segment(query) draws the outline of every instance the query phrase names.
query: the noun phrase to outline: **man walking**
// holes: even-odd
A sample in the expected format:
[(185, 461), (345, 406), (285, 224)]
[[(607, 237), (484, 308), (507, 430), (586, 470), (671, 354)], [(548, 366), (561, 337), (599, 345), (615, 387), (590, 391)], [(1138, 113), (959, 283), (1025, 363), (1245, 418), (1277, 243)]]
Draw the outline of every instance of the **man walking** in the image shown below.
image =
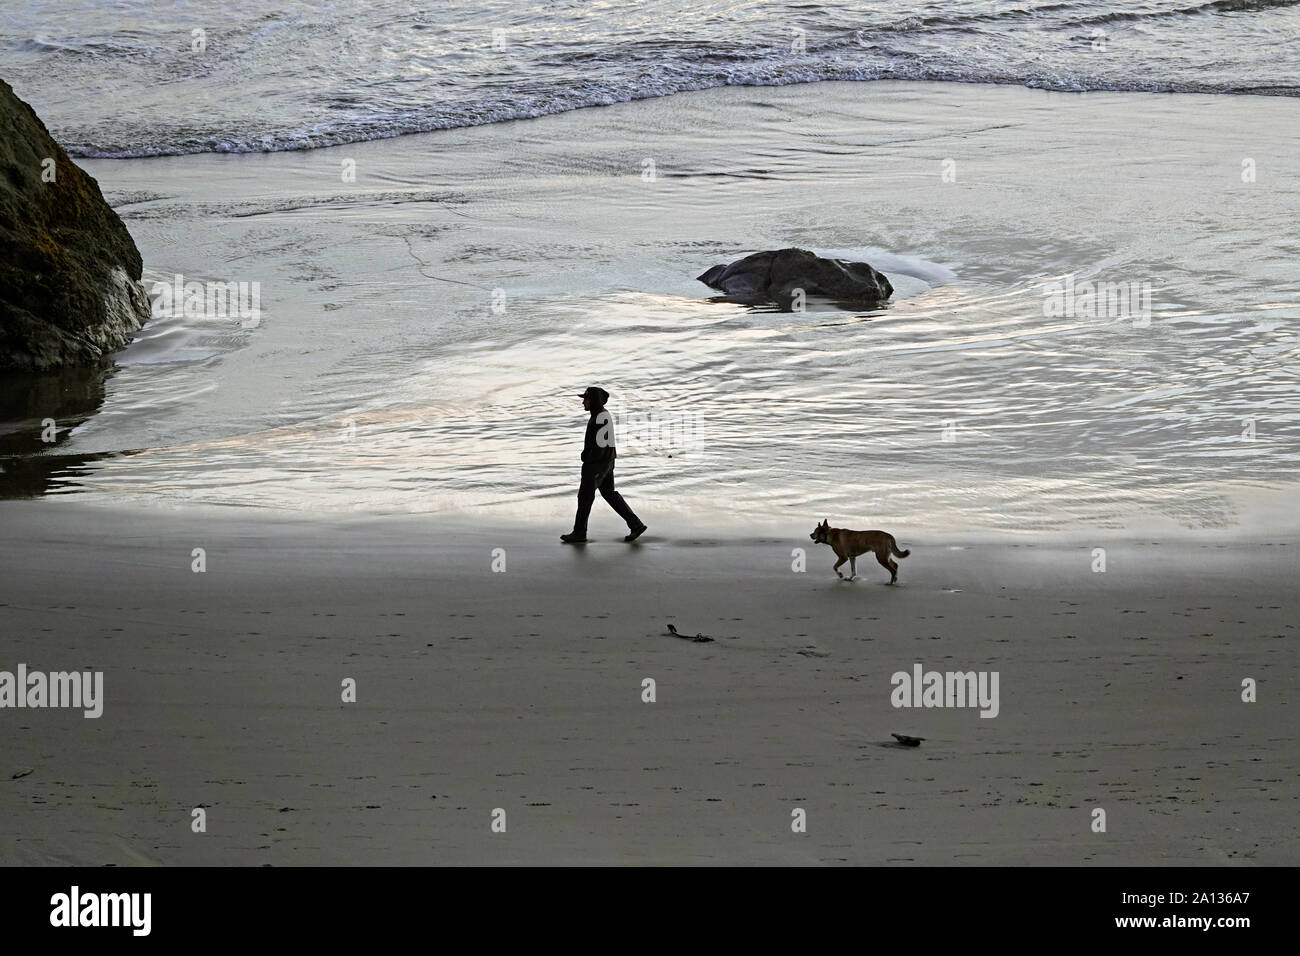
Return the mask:
[(648, 530), (615, 489), (613, 472), (616, 456), (613, 421), (605, 407), (609, 396), (604, 389), (591, 385), (582, 394), (583, 406), (590, 414), (585, 434), (578, 502), (573, 531), (560, 536), (562, 542), (570, 544), (586, 542), (588, 517), (597, 489), (604, 499), (627, 524), (630, 532), (623, 540), (631, 543)]

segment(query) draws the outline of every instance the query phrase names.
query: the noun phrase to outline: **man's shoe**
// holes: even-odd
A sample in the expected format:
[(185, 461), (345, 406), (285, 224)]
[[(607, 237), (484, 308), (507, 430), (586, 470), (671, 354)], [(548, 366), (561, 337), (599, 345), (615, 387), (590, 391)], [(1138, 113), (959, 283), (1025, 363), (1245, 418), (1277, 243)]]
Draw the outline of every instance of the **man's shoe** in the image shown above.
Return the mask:
[(586, 543), (588, 539), (584, 536), (580, 536), (574, 533), (567, 534), (563, 534), (559, 537), (562, 542), (567, 544)]
[(624, 539), (625, 542), (633, 542), (643, 534), (647, 530), (647, 526), (642, 524), (631, 530), (629, 534)]

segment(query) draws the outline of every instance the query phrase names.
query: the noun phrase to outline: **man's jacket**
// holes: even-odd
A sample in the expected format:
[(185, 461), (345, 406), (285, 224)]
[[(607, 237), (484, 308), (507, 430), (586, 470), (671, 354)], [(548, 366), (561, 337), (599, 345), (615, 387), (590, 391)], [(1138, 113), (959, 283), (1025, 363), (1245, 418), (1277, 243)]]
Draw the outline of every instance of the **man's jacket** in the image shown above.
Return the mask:
[(586, 429), (582, 454), (583, 470), (601, 478), (614, 467), (616, 456), (613, 419), (606, 409), (592, 409)]

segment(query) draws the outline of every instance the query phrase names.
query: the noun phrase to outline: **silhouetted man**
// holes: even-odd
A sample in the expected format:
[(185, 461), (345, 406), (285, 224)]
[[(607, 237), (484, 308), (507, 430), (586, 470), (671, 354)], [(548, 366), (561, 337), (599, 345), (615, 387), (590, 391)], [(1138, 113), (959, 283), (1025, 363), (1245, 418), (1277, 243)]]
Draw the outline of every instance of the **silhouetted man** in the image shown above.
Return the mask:
[(614, 487), (614, 468), (616, 456), (613, 422), (605, 407), (609, 397), (607, 391), (591, 385), (581, 395), (584, 409), (590, 412), (585, 434), (578, 502), (573, 531), (560, 537), (563, 543), (580, 543), (586, 541), (588, 517), (597, 489), (604, 499), (627, 524), (630, 532), (623, 541), (634, 542), (647, 528), (634, 513)]

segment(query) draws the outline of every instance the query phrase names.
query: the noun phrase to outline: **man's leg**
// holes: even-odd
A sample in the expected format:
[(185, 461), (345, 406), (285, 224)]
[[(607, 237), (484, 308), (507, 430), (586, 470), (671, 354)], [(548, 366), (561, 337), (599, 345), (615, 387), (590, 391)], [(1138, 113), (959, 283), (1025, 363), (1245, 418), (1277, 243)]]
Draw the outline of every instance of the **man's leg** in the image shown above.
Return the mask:
[(627, 523), (629, 530), (634, 530), (644, 525), (614, 487), (614, 474), (612, 468), (599, 487), (600, 494), (619, 516)]
[(587, 534), (588, 519), (595, 495), (594, 475), (584, 469), (581, 476), (580, 486), (578, 492), (578, 505), (572, 535), (578, 538), (585, 538)]

